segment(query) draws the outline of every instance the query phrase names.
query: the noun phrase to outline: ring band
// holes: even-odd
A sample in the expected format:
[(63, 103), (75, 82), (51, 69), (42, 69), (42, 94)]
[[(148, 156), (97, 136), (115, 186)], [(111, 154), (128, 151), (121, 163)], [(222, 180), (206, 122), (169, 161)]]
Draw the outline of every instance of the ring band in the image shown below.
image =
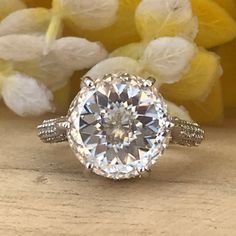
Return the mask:
[[(194, 146), (198, 146), (203, 141), (204, 137), (204, 130), (196, 123), (191, 122), (180, 119), (176, 117), (169, 118), (172, 125), (171, 130), (171, 143), (190, 147)], [(67, 134), (68, 129), (70, 128), (70, 124), (66, 116), (58, 118), (45, 120), (37, 127), (38, 131), (38, 135), (42, 142), (47, 143), (56, 143), (68, 141)]]
[(149, 171), (151, 167), (163, 153), (170, 143), (177, 144), (190, 147), (199, 145), (204, 138), (204, 132), (198, 124), (180, 119), (176, 117), (170, 117), (167, 111), (167, 106), (163, 98), (153, 85), (154, 81), (153, 78), (145, 80), (141, 77), (125, 73), (123, 74), (110, 74), (94, 79), (87, 77), (83, 78), (83, 86), (81, 90), (75, 98), (70, 107), (67, 116), (43, 121), (38, 127), (38, 137), (45, 143), (55, 143), (67, 141), (79, 160), (86, 168), (91, 169), (94, 173), (108, 178), (117, 179), (127, 179), (132, 177), (141, 176), (143, 172)]

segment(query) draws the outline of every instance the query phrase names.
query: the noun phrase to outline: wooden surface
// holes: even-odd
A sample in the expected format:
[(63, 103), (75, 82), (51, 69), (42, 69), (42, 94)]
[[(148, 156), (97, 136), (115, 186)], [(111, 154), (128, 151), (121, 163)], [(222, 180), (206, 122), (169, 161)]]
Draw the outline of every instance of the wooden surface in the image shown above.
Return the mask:
[(101, 235), (105, 236), (112, 235), (166, 235), (221, 236), (236, 235), (236, 120), (226, 120), (223, 127), (213, 128), (207, 128), (207, 138), (205, 143), (198, 148), (171, 147), (165, 155), (153, 169), (150, 177), (128, 181), (114, 182), (85, 172), (76, 159), (67, 144), (47, 145), (40, 142), (37, 137), (35, 127), (43, 118), (31, 119), (20, 119), (1, 107), (0, 115), (0, 235)]

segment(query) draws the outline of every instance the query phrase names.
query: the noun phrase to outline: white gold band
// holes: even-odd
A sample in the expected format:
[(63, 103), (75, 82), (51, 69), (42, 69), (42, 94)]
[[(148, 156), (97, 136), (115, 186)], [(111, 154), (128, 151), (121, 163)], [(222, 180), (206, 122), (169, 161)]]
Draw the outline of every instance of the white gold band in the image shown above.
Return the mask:
[(172, 117), (171, 119), (171, 123), (173, 123), (173, 127), (171, 129), (171, 133), (172, 143), (181, 145), (186, 146), (198, 146), (203, 141), (205, 133), (203, 129), (196, 123), (191, 122), (180, 119), (176, 117)]
[[(169, 118), (172, 125), (171, 132), (171, 141), (172, 143), (190, 147), (193, 146), (197, 146), (203, 141), (204, 137), (204, 130), (196, 123), (191, 122), (180, 119), (176, 117)], [(37, 127), (38, 131), (38, 135), (44, 143), (55, 143), (67, 141), (67, 130), (70, 126), (70, 124), (67, 120), (66, 116), (58, 118), (42, 121), (44, 122)]]
[(65, 116), (63, 117), (53, 119), (45, 120), (37, 127), (38, 131), (38, 135), (41, 140), (45, 143), (55, 143), (67, 141), (67, 130), (69, 127), (69, 122), (67, 122), (67, 118)]

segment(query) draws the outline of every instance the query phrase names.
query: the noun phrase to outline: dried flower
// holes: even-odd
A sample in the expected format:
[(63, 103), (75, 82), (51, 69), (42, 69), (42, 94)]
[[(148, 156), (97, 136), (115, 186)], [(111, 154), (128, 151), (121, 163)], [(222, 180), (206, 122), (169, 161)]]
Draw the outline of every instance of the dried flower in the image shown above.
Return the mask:
[(147, 45), (142, 54), (139, 55), (139, 59), (137, 60), (126, 57), (118, 57), (110, 58), (97, 64), (97, 65), (88, 72), (88, 76), (100, 76), (109, 69), (110, 72), (125, 71), (138, 74), (146, 77), (153, 76), (157, 78), (158, 83), (159, 87), (162, 83), (173, 83), (181, 78), (181, 76), (188, 68), (196, 52), (196, 48), (194, 44), (183, 38), (179, 37), (162, 37), (152, 41)]
[[(172, 101), (176, 101), (178, 104), (188, 101), (204, 101), (208, 96), (222, 74), (219, 57), (215, 54), (194, 46), (193, 42), (198, 34), (198, 23), (197, 19), (193, 14), (190, 1), (186, 0), (169, 0), (165, 1), (153, 0), (142, 0), (136, 11), (136, 24), (140, 35), (143, 40), (139, 43), (133, 43), (117, 49), (111, 53), (110, 57), (129, 57), (142, 63), (142, 73), (147, 76), (151, 74), (157, 78), (160, 89), (164, 96)], [(177, 37), (170, 39), (173, 43), (169, 43), (163, 35), (180, 35), (184, 38)], [(152, 41), (155, 37), (157, 40)], [(185, 54), (181, 57), (181, 53)]]
[(136, 15), (135, 19), (138, 31), (144, 41), (149, 41), (156, 38), (164, 36), (174, 36), (179, 35), (187, 37), (190, 39), (194, 39), (197, 33), (198, 29), (198, 23), (197, 18), (193, 16), (192, 11), (191, 4), (189, 0), (153, 0), (144, 0), (140, 2), (140, 3), (136, 11)]
[(54, 0), (52, 4), (52, 9), (50, 10), (42, 8), (26, 9), (15, 12), (7, 17), (0, 25), (0, 35), (3, 35), (19, 33), (46, 33), (46, 50), (50, 50), (49, 49), (52, 43), (57, 37), (61, 35), (63, 22), (67, 20), (67, 24), (71, 24), (75, 27), (83, 29), (95, 30), (107, 27), (115, 21), (118, 8), (118, 0), (94, 0), (90, 1), (84, 0), (76, 1), (78, 0)]
[(161, 37), (161, 38), (151, 41), (147, 46), (144, 52), (143, 59), (142, 57), (141, 62), (145, 68), (145, 70), (157, 77), (159, 84), (164, 83), (173, 83), (179, 80), (184, 72), (188, 70), (191, 61), (195, 55), (196, 51), (196, 48), (194, 44), (183, 38), (179, 37)]
[[(15, 34), (28, 34), (46, 37), (43, 43), (44, 55), (42, 60), (38, 59), (26, 59), (32, 56), (30, 50), (17, 59), (0, 61), (0, 86), (7, 81), (7, 72), (10, 68), (12, 76), (20, 73), (24, 76), (37, 79), (39, 83), (43, 83), (49, 88), (55, 90), (62, 86), (70, 75), (72, 70), (77, 70), (77, 60), (68, 60), (71, 56), (60, 56), (61, 61), (56, 57), (57, 53), (52, 53), (56, 38), (62, 37), (64, 28), (67, 34), (71, 33), (94, 40), (102, 40), (110, 50), (120, 45), (140, 39), (134, 26), (135, 22), (141, 39), (140, 43), (132, 43), (117, 49), (110, 54), (111, 58), (100, 63), (88, 72), (94, 76), (98, 74), (122, 71), (149, 76), (156, 76), (161, 91), (167, 99), (185, 105), (197, 119), (201, 120), (193, 108), (200, 111), (210, 118), (222, 117), (222, 99), (218, 80), (222, 73), (219, 58), (216, 54), (195, 46), (194, 41), (198, 45), (209, 48), (232, 40), (236, 35), (236, 23), (220, 5), (226, 8), (235, 17), (232, 1), (223, 2), (219, 0), (168, 0), (164, 1), (158, 0), (114, 0), (104, 1), (94, 0), (90, 1), (62, 0), (53, 0), (52, 9), (37, 8), (27, 9), (25, 3), (34, 4), (33, 6), (44, 6), (47, 1), (38, 5), (29, 0), (1, 0), (0, 5), (0, 30), (0, 36)], [(124, 25), (131, 29), (128, 34), (124, 34)], [(58, 69), (60, 71), (59, 76), (53, 79), (48, 79), (55, 75)], [(232, 104), (231, 96), (227, 96), (227, 104)], [(167, 43), (166, 36), (171, 36), (171, 45)], [(211, 110), (215, 115), (207, 114), (206, 110)], [(226, 72), (226, 80), (232, 74)], [(38, 52), (42, 57), (41, 45)], [(63, 62), (69, 61), (64, 69)], [(213, 110), (217, 102), (217, 111)], [(229, 70), (224, 63), (224, 70)], [(3, 19), (9, 12), (12, 14)], [(136, 13), (134, 18), (134, 11), (137, 5)], [(29, 48), (35, 45), (29, 43)], [(17, 50), (11, 48), (14, 54)], [(178, 47), (175, 46), (179, 38)], [(169, 45), (167, 49), (163, 44)], [(14, 48), (14, 40), (11, 41)], [(230, 64), (234, 65), (231, 59)], [(232, 48), (236, 47), (232, 43)], [(57, 68), (61, 66), (61, 71)], [(65, 42), (66, 48), (68, 42)], [(179, 56), (183, 53), (183, 57)], [(230, 53), (222, 53), (225, 55)]]
[(41, 35), (45, 34), (45, 33), (47, 29), (51, 18), (51, 14), (50, 10), (42, 8), (32, 8), (28, 9), (24, 9), (16, 11), (12, 13), (5, 18), (0, 22), (0, 36), (2, 36), (12, 34), (32, 34)]
[(54, 107), (52, 103), (53, 97), (52, 92), (48, 89), (43, 84), (28, 76), (17, 72), (12, 72), (12, 74), (7, 77), (5, 77), (2, 83), (2, 96), (6, 105), (17, 114), (21, 116), (39, 115), (45, 112), (53, 111)]
[[(207, 48), (212, 48), (228, 42), (232, 40), (236, 37), (236, 23), (234, 19), (221, 7), (218, 4), (211, 0), (191, 0), (193, 12), (198, 17), (199, 25), (199, 33), (197, 34), (196, 41), (198, 45)], [(224, 1), (220, 1), (223, 3)]]
[[(116, 57), (107, 59), (99, 63), (90, 70), (86, 75), (93, 77), (101, 76), (106, 73), (112, 73), (123, 72), (125, 71), (132, 74), (137, 74), (146, 77), (153, 76), (157, 79), (157, 83), (159, 87), (162, 83), (172, 83), (180, 79), (182, 73), (187, 70), (190, 63), (196, 52), (196, 48), (194, 44), (183, 38), (179, 37), (161, 37), (161, 38), (151, 41), (146, 47), (143, 53), (138, 60), (126, 57)], [(177, 110), (181, 113), (185, 114), (184, 110), (175, 108), (174, 110)], [(170, 109), (174, 107), (173, 104)]]
[[(51, 49), (47, 54), (43, 54), (44, 44), (44, 38), (40, 36), (30, 35), (10, 35), (6, 36), (0, 37), (0, 52), (1, 58), (0, 65), (0, 73), (1, 77), (0, 84), (3, 98), (5, 102), (13, 111), (22, 116), (25, 115), (38, 115), (50, 110), (54, 110), (51, 104), (52, 96), (48, 89), (54, 91), (64, 86), (68, 81), (75, 70), (79, 70), (90, 67), (106, 57), (107, 54), (105, 50), (100, 44), (87, 41), (88, 40), (72, 37), (67, 37), (56, 40), (52, 45)], [(42, 96), (42, 102), (37, 103)], [(19, 107), (15, 106), (19, 102)]]

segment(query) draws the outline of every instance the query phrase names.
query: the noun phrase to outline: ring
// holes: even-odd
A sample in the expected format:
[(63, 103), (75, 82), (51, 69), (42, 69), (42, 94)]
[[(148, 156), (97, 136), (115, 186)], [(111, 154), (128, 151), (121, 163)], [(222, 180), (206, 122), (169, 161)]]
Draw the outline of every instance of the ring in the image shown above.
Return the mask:
[(67, 141), (81, 163), (88, 169), (97, 174), (108, 178), (117, 179), (126, 179), (142, 175), (152, 167), (163, 153), (170, 143), (188, 146), (198, 146), (204, 138), (204, 132), (198, 124), (169, 116), (167, 110), (167, 106), (161, 95), (153, 85), (156, 80), (152, 78), (146, 79), (137, 76), (125, 73), (121, 74), (110, 74), (94, 79), (87, 77), (83, 78), (82, 83), (81, 90), (71, 104), (67, 116), (43, 121), (38, 127), (38, 135), (43, 142), (48, 143), (55, 143)]

